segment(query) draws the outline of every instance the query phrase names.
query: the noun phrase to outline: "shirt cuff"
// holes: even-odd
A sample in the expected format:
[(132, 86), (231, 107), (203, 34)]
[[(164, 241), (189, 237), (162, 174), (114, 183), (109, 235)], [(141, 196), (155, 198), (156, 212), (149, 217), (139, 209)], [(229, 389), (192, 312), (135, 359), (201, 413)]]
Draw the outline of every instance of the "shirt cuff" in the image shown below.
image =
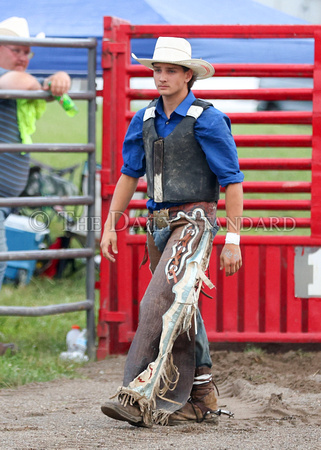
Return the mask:
[(220, 179), (219, 178), (219, 182), (220, 186), (225, 187), (230, 184), (234, 184), (243, 182), (244, 180), (244, 176), (242, 172), (241, 172), (237, 174), (226, 178)]
[(121, 169), (121, 173), (125, 175), (127, 175), (134, 178), (139, 178), (145, 175), (145, 172), (143, 171), (136, 171), (128, 167), (124, 166)]

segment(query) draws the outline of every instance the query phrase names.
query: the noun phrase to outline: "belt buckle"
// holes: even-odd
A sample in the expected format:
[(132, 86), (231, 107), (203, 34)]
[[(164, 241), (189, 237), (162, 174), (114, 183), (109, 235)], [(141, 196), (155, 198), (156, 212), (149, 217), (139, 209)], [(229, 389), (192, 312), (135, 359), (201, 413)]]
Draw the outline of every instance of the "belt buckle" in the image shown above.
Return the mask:
[(169, 218), (169, 210), (167, 209), (163, 209), (158, 211), (153, 211), (154, 224), (159, 228), (163, 228), (167, 227)]

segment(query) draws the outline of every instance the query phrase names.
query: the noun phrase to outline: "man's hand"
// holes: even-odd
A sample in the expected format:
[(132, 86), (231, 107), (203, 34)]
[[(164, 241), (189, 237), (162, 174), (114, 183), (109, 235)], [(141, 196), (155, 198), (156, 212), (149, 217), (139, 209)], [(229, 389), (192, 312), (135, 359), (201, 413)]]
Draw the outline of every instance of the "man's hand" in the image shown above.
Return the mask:
[[(105, 228), (101, 241), (100, 245), (103, 256), (109, 260), (109, 261), (114, 262), (116, 261), (114, 256), (112, 255), (118, 253), (117, 242), (117, 235), (116, 231), (112, 231), (108, 230)], [(113, 253), (113, 254), (109, 252), (109, 248), (110, 246)]]
[(50, 90), (53, 96), (60, 96), (69, 91), (71, 85), (71, 81), (69, 75), (65, 72), (61, 71), (54, 74), (47, 78), (44, 82), (43, 86), (43, 90), (49, 90), (49, 86), (48, 84), (50, 81)]
[[(117, 183), (115, 189), (111, 203), (110, 208), (104, 228), (104, 232), (101, 241), (101, 249), (103, 256), (112, 262), (116, 262), (114, 254), (118, 254), (116, 226), (118, 221), (122, 216), (128, 205), (136, 189), (138, 182), (138, 178), (134, 178), (127, 175), (122, 174)], [(112, 255), (109, 250), (110, 246), (113, 253)]]
[(220, 256), (220, 270), (225, 269), (226, 276), (232, 275), (240, 269), (242, 265), (242, 257), (239, 245), (231, 244), (225, 244), (223, 248), (222, 252)]

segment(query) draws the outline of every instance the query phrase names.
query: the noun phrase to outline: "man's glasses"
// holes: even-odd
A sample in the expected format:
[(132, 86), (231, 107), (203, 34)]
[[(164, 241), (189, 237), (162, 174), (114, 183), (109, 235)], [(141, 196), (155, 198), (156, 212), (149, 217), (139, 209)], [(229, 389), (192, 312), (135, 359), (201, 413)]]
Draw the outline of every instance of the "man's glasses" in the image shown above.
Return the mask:
[(21, 56), (28, 59), (29, 60), (33, 58), (34, 54), (34, 53), (27, 49), (20, 49), (14, 48), (7, 46), (3, 46), (7, 48), (18, 57)]

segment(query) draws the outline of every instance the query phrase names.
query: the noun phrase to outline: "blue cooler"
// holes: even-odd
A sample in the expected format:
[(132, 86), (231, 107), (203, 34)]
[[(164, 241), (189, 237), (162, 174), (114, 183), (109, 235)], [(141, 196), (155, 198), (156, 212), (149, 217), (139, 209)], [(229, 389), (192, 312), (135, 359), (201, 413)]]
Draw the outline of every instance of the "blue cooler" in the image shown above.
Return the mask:
[[(39, 250), (44, 239), (45, 235), (49, 233), (49, 229), (43, 229), (46, 226), (40, 222), (36, 222), (28, 217), (10, 214), (5, 222), (5, 227), (8, 251)], [(19, 261), (7, 261), (7, 266), (5, 274), (5, 280), (12, 280), (19, 284), (28, 284), (34, 272), (36, 264), (36, 260)], [(37, 224), (33, 228), (32, 224)]]

